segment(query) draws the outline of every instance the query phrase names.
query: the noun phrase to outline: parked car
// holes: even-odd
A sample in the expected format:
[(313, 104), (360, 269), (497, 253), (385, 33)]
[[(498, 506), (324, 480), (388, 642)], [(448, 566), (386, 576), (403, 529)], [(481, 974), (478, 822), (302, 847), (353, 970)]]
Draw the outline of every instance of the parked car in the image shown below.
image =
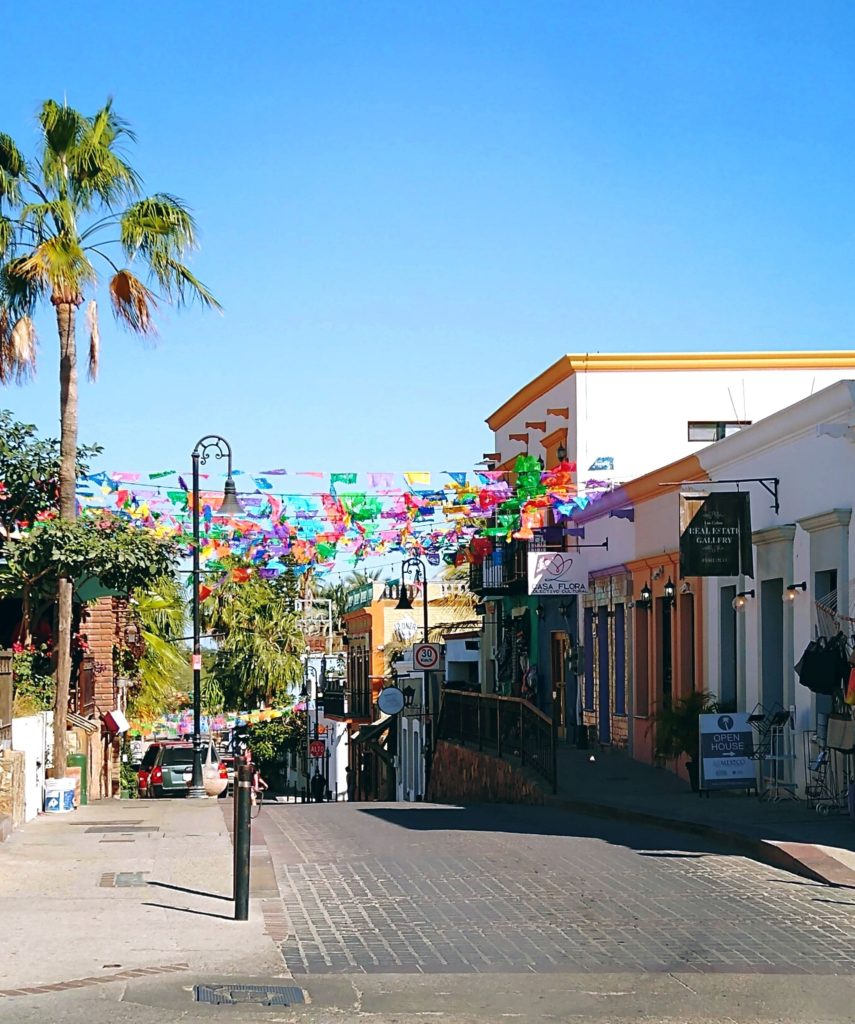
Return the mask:
[(137, 770), (138, 778), (138, 789), (140, 798), (145, 798), (150, 796), (149, 787), (150, 773), (155, 763), (156, 758), (159, 751), (162, 746), (162, 742), (154, 742), (147, 748), (139, 765)]
[[(193, 746), (186, 741), (162, 745), (157, 754), (149, 776), (148, 786), (152, 796), (158, 798), (169, 796), (186, 796), (192, 778), (193, 758)], [(212, 761), (218, 765), (220, 778), (227, 779), (227, 766), (219, 760), (216, 750), (212, 750)]]

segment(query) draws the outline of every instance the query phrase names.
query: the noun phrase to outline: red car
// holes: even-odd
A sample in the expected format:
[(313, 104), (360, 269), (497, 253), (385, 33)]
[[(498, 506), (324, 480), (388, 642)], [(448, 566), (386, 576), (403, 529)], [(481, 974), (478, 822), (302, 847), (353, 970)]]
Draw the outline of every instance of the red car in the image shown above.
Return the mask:
[(151, 770), (154, 765), (160, 747), (164, 745), (162, 741), (152, 743), (148, 748), (145, 753), (138, 769), (138, 783), (139, 797), (146, 798), (151, 795), (149, 791), (150, 774)]

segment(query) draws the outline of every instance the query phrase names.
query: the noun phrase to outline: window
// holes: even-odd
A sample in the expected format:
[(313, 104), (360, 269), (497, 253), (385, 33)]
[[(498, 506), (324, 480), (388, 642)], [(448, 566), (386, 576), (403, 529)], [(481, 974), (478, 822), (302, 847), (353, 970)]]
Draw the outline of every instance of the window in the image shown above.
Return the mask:
[(750, 425), (752, 421), (688, 421), (688, 441), (693, 442), (701, 442), (706, 443), (718, 441), (735, 433), (744, 427)]

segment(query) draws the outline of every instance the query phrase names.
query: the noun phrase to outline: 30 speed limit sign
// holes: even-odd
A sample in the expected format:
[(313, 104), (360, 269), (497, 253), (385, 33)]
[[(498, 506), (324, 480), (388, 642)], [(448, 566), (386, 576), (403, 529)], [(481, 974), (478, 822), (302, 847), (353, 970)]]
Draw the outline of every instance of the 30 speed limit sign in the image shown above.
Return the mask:
[(438, 644), (423, 643), (414, 645), (413, 650), (413, 663), (415, 669), (423, 671), (430, 671), (438, 666), (440, 659), (440, 648)]

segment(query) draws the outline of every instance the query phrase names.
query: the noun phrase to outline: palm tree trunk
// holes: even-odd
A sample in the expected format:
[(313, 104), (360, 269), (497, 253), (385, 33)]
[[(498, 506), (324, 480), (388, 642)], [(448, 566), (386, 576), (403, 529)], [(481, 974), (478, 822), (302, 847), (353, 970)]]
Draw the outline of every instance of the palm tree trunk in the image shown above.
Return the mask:
[[(75, 331), (75, 316), (81, 298), (55, 295), (52, 300), (55, 307), (60, 345), (60, 518), (72, 521), (76, 516), (76, 468), (78, 421), (77, 364)], [(68, 708), (71, 665), (71, 638), (73, 581), (62, 577), (58, 582), (58, 608), (56, 650), (56, 700), (53, 725), (54, 741), (53, 762), (55, 777), (64, 777), (67, 758), (67, 732), (66, 713)]]

